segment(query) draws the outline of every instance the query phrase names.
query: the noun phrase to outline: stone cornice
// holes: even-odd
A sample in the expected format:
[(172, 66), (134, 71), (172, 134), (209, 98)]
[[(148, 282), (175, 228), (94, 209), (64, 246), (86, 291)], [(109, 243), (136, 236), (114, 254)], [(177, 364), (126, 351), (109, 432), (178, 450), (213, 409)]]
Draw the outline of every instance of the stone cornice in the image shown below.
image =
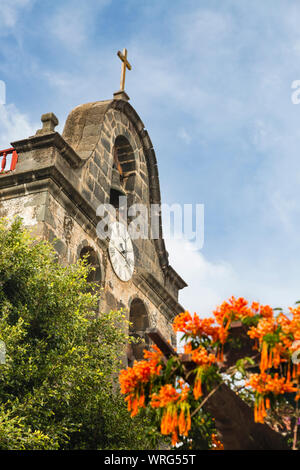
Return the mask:
[(185, 287), (187, 287), (187, 284), (179, 275), (170, 264), (168, 266), (165, 273), (168, 278), (175, 284), (179, 291)]
[(133, 282), (146, 296), (150, 297), (150, 299), (156, 306), (159, 310), (163, 312), (168, 321), (172, 320), (178, 314), (184, 311), (184, 309), (178, 302), (151, 273), (141, 270), (133, 276)]
[(18, 173), (10, 173), (0, 176), (0, 197), (11, 198), (32, 192), (39, 192), (50, 189), (55, 191), (56, 196), (63, 195), (66, 203), (66, 196), (77, 209), (77, 213), (80, 210), (93, 226), (96, 226), (98, 219), (97, 221), (96, 211), (63, 175), (57, 168), (56, 166), (50, 166), (24, 172)]
[(60, 154), (69, 164), (72, 168), (76, 168), (80, 167), (83, 161), (79, 155), (75, 151), (64, 139), (58, 132), (49, 132), (51, 133), (32, 136), (26, 139), (21, 140), (10, 143), (17, 151), (18, 153), (22, 153), (38, 149), (54, 147), (58, 150)]

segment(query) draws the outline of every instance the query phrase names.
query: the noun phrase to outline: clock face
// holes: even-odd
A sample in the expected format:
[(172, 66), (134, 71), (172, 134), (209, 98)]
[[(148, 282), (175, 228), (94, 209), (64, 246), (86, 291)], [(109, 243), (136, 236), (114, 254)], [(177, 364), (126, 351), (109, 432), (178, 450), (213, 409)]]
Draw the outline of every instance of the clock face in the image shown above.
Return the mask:
[(128, 281), (132, 276), (134, 269), (134, 255), (132, 242), (125, 226), (125, 225), (118, 222), (115, 222), (110, 226), (111, 230), (111, 235), (109, 245), (109, 253), (112, 265), (115, 272), (118, 277), (123, 281)]

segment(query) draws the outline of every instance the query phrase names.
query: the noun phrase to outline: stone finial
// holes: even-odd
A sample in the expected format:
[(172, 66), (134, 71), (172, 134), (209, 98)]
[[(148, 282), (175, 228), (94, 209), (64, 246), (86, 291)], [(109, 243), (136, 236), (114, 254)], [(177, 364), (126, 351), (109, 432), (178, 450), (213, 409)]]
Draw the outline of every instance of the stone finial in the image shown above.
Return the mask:
[(54, 113), (46, 113), (41, 116), (41, 120), (43, 124), (43, 127), (36, 132), (36, 135), (45, 134), (52, 133), (50, 132), (55, 132), (55, 128), (59, 123), (58, 119)]

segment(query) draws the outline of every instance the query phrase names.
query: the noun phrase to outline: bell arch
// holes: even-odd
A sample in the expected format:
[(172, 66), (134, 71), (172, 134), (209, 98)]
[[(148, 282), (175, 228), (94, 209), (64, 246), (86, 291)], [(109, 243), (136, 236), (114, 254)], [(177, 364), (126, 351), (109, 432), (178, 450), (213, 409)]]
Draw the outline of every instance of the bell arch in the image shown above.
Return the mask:
[[(101, 155), (101, 146), (104, 147), (104, 153), (107, 157), (110, 153), (112, 159), (112, 149), (119, 135), (125, 134), (128, 139), (134, 152), (139, 151), (145, 160), (147, 168), (147, 184), (149, 187), (149, 202), (160, 205), (161, 201), (160, 188), (156, 156), (150, 137), (141, 119), (135, 110), (128, 102), (121, 99), (113, 99), (88, 103), (78, 106), (72, 110), (67, 119), (63, 133), (63, 137), (66, 141), (77, 153), (84, 162), (95, 159), (97, 155)], [(161, 214), (159, 214), (159, 236), (154, 241), (155, 246), (160, 264), (163, 272), (167, 272), (169, 264), (168, 255), (162, 233), (162, 229)], [(127, 180), (125, 189), (129, 191), (129, 187), (134, 177)], [(130, 139), (131, 129), (136, 133), (137, 139)], [(103, 129), (108, 129), (104, 136), (100, 136)], [(126, 122), (127, 130), (122, 128), (124, 120)], [(93, 121), (96, 125), (90, 125)], [(120, 143), (125, 142), (121, 138)], [(138, 166), (138, 172), (141, 170)]]
[(135, 180), (136, 163), (133, 149), (128, 139), (123, 135), (118, 135), (115, 140), (113, 148), (113, 161), (112, 176), (110, 194), (110, 202), (114, 207), (118, 207), (119, 199), (120, 196), (125, 196), (127, 192), (133, 189)]
[[(79, 259), (86, 260), (87, 264), (92, 268), (89, 272), (87, 278), (87, 283), (90, 283), (88, 290), (91, 294), (97, 294), (101, 285), (102, 279), (102, 274), (100, 262), (97, 252), (90, 246), (84, 241), (78, 248)], [(99, 299), (96, 306), (92, 309), (93, 315), (91, 316), (97, 318), (99, 313), (100, 305), (100, 299)]]
[(100, 284), (102, 280), (102, 276), (100, 262), (97, 254), (95, 250), (91, 247), (87, 245), (79, 249), (79, 258), (82, 259), (86, 259), (87, 264), (93, 268), (89, 273), (87, 278), (87, 282)]
[(146, 306), (142, 300), (138, 298), (134, 298), (131, 303), (130, 306), (129, 320), (131, 324), (129, 328), (129, 336), (139, 340), (139, 343), (131, 343), (128, 348), (127, 357), (128, 361), (128, 365), (131, 366), (135, 360), (139, 361), (139, 360), (143, 359), (143, 350), (148, 348), (150, 341), (146, 334), (146, 331), (149, 326), (149, 317)]

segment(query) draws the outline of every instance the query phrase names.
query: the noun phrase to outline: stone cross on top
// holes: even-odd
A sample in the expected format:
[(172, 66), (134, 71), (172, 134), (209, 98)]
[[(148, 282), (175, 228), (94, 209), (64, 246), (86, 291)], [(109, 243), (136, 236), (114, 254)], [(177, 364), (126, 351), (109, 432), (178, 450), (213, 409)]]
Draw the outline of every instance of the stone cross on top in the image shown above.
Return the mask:
[(132, 68), (130, 63), (128, 62), (127, 57), (127, 50), (128, 49), (124, 48), (122, 54), (119, 50), (117, 54), (120, 59), (122, 62), (121, 78), (120, 83), (120, 90), (114, 94), (115, 99), (122, 99), (129, 100), (129, 98), (125, 91), (125, 83), (126, 69), (131, 70)]
[(127, 60), (127, 50), (125, 47), (122, 54), (119, 50), (117, 54), (122, 62), (121, 80), (120, 83), (120, 91), (124, 91), (125, 89), (125, 81), (126, 69), (127, 67), (130, 71), (132, 67), (131, 67), (130, 63)]

